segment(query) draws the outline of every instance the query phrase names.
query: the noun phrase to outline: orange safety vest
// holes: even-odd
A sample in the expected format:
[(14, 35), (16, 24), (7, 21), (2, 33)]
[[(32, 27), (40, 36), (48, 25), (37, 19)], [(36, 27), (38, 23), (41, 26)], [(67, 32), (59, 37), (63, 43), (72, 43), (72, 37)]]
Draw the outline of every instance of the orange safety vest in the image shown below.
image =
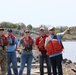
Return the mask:
[(48, 55), (51, 55), (57, 53), (62, 52), (63, 48), (61, 43), (58, 42), (58, 39), (53, 39), (51, 40), (47, 43), (45, 48), (47, 51)]
[(3, 49), (4, 51), (4, 46), (8, 45), (7, 44), (7, 39), (3, 33), (0, 39), (0, 45)]
[(2, 38), (0, 38), (0, 44), (3, 44), (7, 42), (6, 39), (5, 35), (3, 34), (2, 33)]
[(39, 36), (39, 43), (38, 48), (42, 50), (42, 49), (45, 50), (44, 46), (46, 37), (47, 37), (46, 33), (45, 36)]
[[(28, 44), (32, 45), (33, 43), (32, 43), (32, 38), (29, 36), (28, 42), (27, 40), (26, 37), (23, 36), (23, 40), (25, 45), (28, 45)], [(29, 42), (29, 43), (28, 43)]]
[[(11, 37), (12, 39), (12, 43), (10, 43), (10, 45), (14, 45), (15, 43), (14, 44), (15, 37), (12, 33)], [(9, 35), (8, 34), (4, 35), (6, 36), (9, 41)]]
[(29, 35), (29, 39), (27, 41), (26, 37), (23, 36), (23, 41), (25, 45), (25, 50), (32, 50), (32, 47), (33, 43), (32, 39)]

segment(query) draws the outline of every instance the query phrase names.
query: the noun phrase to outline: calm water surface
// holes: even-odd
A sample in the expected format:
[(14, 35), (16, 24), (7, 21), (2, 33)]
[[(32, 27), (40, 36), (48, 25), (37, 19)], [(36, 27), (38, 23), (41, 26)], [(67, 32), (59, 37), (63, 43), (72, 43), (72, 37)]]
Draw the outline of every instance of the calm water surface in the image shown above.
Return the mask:
[(63, 42), (64, 48), (63, 54), (63, 58), (67, 58), (71, 60), (73, 61), (71, 62), (76, 62), (76, 42)]

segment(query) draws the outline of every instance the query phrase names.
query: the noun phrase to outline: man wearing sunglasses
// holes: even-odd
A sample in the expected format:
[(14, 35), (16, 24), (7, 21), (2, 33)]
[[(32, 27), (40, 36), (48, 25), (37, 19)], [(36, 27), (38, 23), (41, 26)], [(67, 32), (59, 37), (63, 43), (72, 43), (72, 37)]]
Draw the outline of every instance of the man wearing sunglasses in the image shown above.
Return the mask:
[(51, 26), (48, 28), (49, 34), (50, 35), (46, 38), (45, 43), (45, 47), (47, 51), (48, 56), (49, 55), (52, 67), (53, 75), (57, 75), (57, 69), (58, 71), (58, 75), (63, 75), (62, 68), (62, 61), (63, 57), (62, 56), (63, 46), (61, 40), (64, 35), (68, 33), (69, 30), (70, 32), (71, 28), (67, 28), (64, 32), (55, 34), (55, 27)]
[(14, 75), (18, 75), (17, 62), (16, 52), (17, 48), (18, 40), (14, 35), (12, 30), (10, 28), (8, 31), (8, 35), (7, 33), (6, 36), (9, 42), (9, 46), (7, 50), (6, 49), (7, 57), (7, 75), (12, 75), (10, 64), (11, 66), (11, 62), (12, 64)]
[(40, 34), (37, 38), (36, 36), (36, 40), (35, 43), (39, 51), (40, 61), (40, 75), (44, 75), (44, 60), (46, 63), (47, 67), (47, 71), (48, 75), (51, 75), (51, 69), (49, 57), (48, 58), (47, 52), (44, 47), (45, 41), (45, 40), (47, 36), (45, 32), (45, 27), (41, 27), (40, 30)]
[(6, 61), (7, 63), (6, 58), (6, 51), (8, 48), (8, 43), (7, 39), (4, 34), (4, 32), (3, 34), (4, 30), (1, 26), (0, 28), (0, 66), (1, 70), (0, 71), (0, 75), (6, 75)]

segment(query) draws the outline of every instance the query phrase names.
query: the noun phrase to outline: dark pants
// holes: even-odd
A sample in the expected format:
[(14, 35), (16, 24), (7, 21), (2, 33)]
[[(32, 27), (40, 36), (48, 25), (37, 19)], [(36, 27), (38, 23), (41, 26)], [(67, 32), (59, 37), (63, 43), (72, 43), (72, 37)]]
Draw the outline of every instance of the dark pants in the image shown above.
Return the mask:
[(51, 63), (53, 72), (53, 75), (57, 75), (57, 69), (58, 71), (58, 75), (63, 75), (62, 70), (62, 54), (54, 57), (52, 57), (50, 59)]
[(51, 67), (50, 60), (49, 56), (47, 56), (45, 51), (41, 52), (42, 54), (42, 56), (40, 56), (40, 75), (44, 75), (44, 60), (45, 60), (47, 67), (47, 71), (48, 75), (51, 75)]

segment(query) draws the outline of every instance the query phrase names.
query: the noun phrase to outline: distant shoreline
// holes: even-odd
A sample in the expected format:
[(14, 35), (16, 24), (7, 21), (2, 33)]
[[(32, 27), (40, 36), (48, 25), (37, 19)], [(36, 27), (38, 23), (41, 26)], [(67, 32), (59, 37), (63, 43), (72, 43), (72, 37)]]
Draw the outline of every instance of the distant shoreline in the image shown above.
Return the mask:
[(76, 42), (76, 40), (64, 40), (66, 41), (62, 40), (62, 42)]
[(64, 41), (67, 42), (72, 42), (76, 41), (76, 39), (62, 39), (63, 43)]

